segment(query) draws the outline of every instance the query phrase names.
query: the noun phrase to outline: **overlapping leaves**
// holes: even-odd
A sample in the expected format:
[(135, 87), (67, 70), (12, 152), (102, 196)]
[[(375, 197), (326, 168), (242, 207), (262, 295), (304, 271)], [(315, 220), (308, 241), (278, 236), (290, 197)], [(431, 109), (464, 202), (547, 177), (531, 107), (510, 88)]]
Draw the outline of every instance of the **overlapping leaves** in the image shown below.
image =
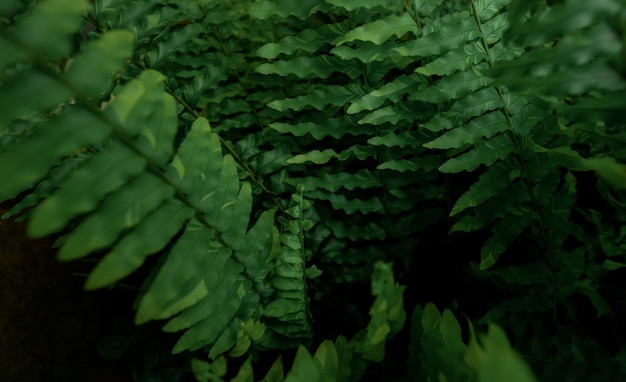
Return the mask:
[[(3, 85), (0, 91), (19, 95), (41, 85), (51, 97), (22, 98), (18, 109), (7, 102), (2, 107), (4, 125), (39, 109), (53, 108), (48, 118), (34, 125), (29, 132), (5, 147), (0, 157), (0, 166), (5, 177), (0, 193), (4, 198), (13, 196), (45, 178), (50, 170), (60, 162), (70, 160), (72, 153), (88, 148), (92, 153), (51, 190), (51, 194), (33, 210), (28, 231), (34, 236), (48, 235), (70, 225), (74, 229), (63, 239), (59, 255), (62, 260), (76, 259), (97, 251), (105, 254), (88, 279), (86, 286), (91, 289), (111, 285), (138, 269), (148, 256), (167, 249), (166, 259), (142, 295), (135, 322), (171, 318), (163, 329), (170, 331), (187, 330), (174, 349), (175, 352), (212, 345), (214, 354), (224, 353), (237, 343), (236, 331), (240, 324), (259, 317), (260, 296), (270, 296), (265, 277), (272, 265), (270, 259), (274, 212), (265, 211), (251, 224), (252, 194), (249, 184), (240, 184), (236, 162), (231, 155), (223, 155), (220, 140), (205, 118), (197, 119), (174, 152), (174, 139), (178, 130), (175, 99), (163, 90), (164, 75), (152, 70), (142, 71), (137, 78), (117, 87), (109, 102), (98, 105), (94, 100), (105, 95), (113, 73), (122, 70), (126, 59), (132, 52), (132, 33), (112, 30), (93, 42), (85, 44), (64, 74), (49, 68), (48, 60), (70, 53), (62, 44), (51, 50), (39, 51), (38, 39), (22, 40), (32, 20), (25, 18), (23, 23), (2, 30), (3, 44), (14, 47), (19, 56), (7, 55), (6, 63), (29, 60), (32, 64)], [(38, 26), (55, 39), (66, 40), (75, 29), (85, 8), (72, 5), (76, 12), (63, 12), (68, 20), (54, 20), (51, 12), (71, 5), (64, 0), (42, 2), (33, 12), (35, 20), (49, 20)], [(14, 166), (17, 159), (22, 165)]]

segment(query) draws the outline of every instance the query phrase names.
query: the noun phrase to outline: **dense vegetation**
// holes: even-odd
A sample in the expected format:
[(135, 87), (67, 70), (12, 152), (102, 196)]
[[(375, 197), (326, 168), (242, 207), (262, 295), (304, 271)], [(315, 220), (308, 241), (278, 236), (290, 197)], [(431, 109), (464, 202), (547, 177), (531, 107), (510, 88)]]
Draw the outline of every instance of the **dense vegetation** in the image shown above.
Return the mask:
[[(2, 0), (0, 14), (0, 200), (14, 200), (12, 215), (27, 220), (33, 238), (60, 232), (58, 258), (64, 261), (91, 258), (98, 262), (84, 284), (88, 290), (114, 286), (121, 281), (137, 285), (136, 325), (161, 319), (163, 331), (180, 334), (171, 352), (190, 354), (189, 366), (199, 381), (314, 381), (383, 380), (448, 381), (619, 380), (626, 377), (624, 268), (626, 264), (626, 137), (624, 131), (626, 106), (626, 2), (622, 0), (362, 0), (194, 0), (94, 0)], [(104, 341), (101, 350), (106, 357), (122, 356), (126, 345), (118, 339)], [(176, 380), (184, 371), (167, 374), (139, 374), (138, 380)]]

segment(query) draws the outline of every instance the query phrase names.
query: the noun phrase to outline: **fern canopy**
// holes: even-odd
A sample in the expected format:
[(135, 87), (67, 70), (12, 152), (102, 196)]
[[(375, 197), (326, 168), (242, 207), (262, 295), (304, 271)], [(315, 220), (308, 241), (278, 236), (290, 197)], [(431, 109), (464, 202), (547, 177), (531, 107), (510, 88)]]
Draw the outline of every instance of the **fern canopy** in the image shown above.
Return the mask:
[[(617, 328), (602, 338), (624, 313), (620, 272), (626, 267), (623, 212), (626, 183), (624, 29), (624, 0), (523, 1), (519, 0), (422, 1), (264, 0), (251, 2), (229, 1), (12, 0), (0, 5), (0, 200), (12, 203), (7, 215), (28, 220), (28, 233), (34, 237), (56, 235), (60, 261), (94, 260), (84, 287), (90, 290), (137, 282), (136, 325), (159, 321), (164, 332), (179, 333), (171, 352), (192, 354), (194, 376), (200, 381), (253, 381), (264, 370), (264, 381), (352, 381), (371, 376), (396, 380), (585, 380), (590, 374), (611, 380), (623, 379), (625, 346)], [(452, 310), (464, 312), (477, 326), (459, 324)], [(293, 357), (291, 370), (282, 362)], [(271, 366), (258, 367), (269, 356)]]

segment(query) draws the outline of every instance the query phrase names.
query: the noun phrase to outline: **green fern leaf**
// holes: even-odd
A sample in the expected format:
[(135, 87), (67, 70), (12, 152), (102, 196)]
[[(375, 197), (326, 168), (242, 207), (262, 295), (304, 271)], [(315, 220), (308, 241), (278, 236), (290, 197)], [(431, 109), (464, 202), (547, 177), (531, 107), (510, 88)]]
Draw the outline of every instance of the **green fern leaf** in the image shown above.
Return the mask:
[(334, 40), (348, 31), (347, 26), (343, 23), (327, 24), (315, 29), (306, 29), (293, 36), (287, 36), (283, 38), (277, 43), (268, 43), (257, 50), (257, 54), (261, 57), (269, 59), (273, 59), (277, 57), (281, 54), (291, 55), (300, 50), (310, 53), (314, 53), (326, 44), (330, 43)]
[(73, 86), (78, 87), (84, 95), (95, 97), (100, 96), (109, 86), (111, 82), (111, 76), (121, 69), (121, 66), (127, 58), (131, 56), (134, 43), (134, 39), (132, 35), (126, 31), (117, 30), (106, 33), (99, 39), (95, 41), (84, 45), (80, 53), (75, 57), (68, 70), (67, 75), (67, 79), (71, 82)]
[(132, 151), (118, 142), (109, 145), (106, 149), (86, 163), (51, 196), (40, 204), (35, 210), (28, 226), (28, 233), (34, 237), (40, 237), (57, 231), (63, 228), (71, 219), (79, 214), (89, 212), (96, 208), (98, 203), (104, 196), (125, 184), (128, 178), (139, 173), (144, 169), (145, 161)]
[(346, 134), (356, 135), (367, 134), (371, 132), (367, 127), (357, 129), (358, 124), (353, 119), (351, 116), (345, 116), (341, 118), (330, 118), (325, 120), (323, 124), (308, 122), (295, 124), (291, 124), (276, 122), (269, 125), (272, 129), (282, 133), (289, 133), (295, 136), (300, 137), (309, 134), (318, 140), (328, 136), (338, 139), (342, 138)]
[(480, 32), (469, 12), (465, 11), (453, 15), (445, 21), (450, 24), (444, 24), (435, 32), (422, 36), (418, 39), (407, 43), (394, 49), (394, 51), (403, 56), (412, 57), (424, 57), (442, 54), (459, 46), (480, 37)]
[[(65, 80), (81, 92), (78, 95), (84, 98), (96, 95), (104, 91), (109, 83), (110, 76), (116, 71), (121, 69), (126, 58), (131, 55), (133, 43), (131, 33), (119, 31), (107, 34), (94, 43), (87, 45), (70, 67)], [(14, 118), (23, 116), (33, 110), (49, 108), (67, 102), (71, 94), (68, 88), (50, 73), (45, 73), (45, 70), (38, 70), (30, 71), (6, 83), (0, 90), (0, 99), (2, 103), (0, 121), (0, 126), (6, 124)], [(99, 62), (98, 70), (93, 69), (93, 62)], [(28, 45), (34, 51), (39, 48), (35, 45)], [(38, 97), (31, 97), (34, 91), (38, 92)], [(115, 52), (115, 54), (108, 54), (108, 52)]]
[(297, 204), (287, 211), (296, 219), (285, 221), (285, 227), (289, 230), (275, 237), (275, 241), (280, 240), (280, 244), (276, 243), (275, 247), (277, 262), (271, 282), (275, 290), (274, 299), (262, 309), (262, 314), (271, 320), (268, 324), (269, 331), (266, 341), (267, 346), (274, 347), (281, 344), (293, 344), (312, 337), (312, 328), (310, 323), (309, 300), (306, 290), (306, 260), (308, 256), (304, 243), (304, 232), (312, 227), (306, 224), (304, 218), (305, 210), (310, 208), (310, 202), (304, 198), (305, 188), (299, 184), (297, 188), (298, 192), (292, 195), (292, 200)]
[(306, 78), (312, 76), (320, 78), (327, 78), (336, 72), (343, 73), (353, 79), (357, 78), (361, 73), (361, 66), (357, 63), (344, 60), (335, 57), (322, 55), (312, 57), (298, 57), (292, 60), (283, 60), (272, 63), (266, 63), (261, 65), (256, 68), (257, 72), (263, 74), (277, 74), (282, 76), (286, 76), (292, 74), (300, 78)]
[(174, 189), (152, 175), (144, 173), (126, 187), (122, 188), (108, 197), (97, 211), (91, 214), (75, 228), (65, 241), (58, 254), (60, 260), (73, 260), (87, 255), (97, 250), (108, 247), (126, 230), (134, 227), (146, 218), (148, 214), (156, 208), (166, 199), (171, 198), (174, 194)]
[(286, 375), (285, 382), (321, 381), (330, 379), (335, 381), (338, 368), (338, 361), (337, 350), (332, 342), (325, 340), (320, 346), (313, 357), (305, 348), (300, 346), (297, 351), (291, 371)]
[[(510, 209), (514, 207), (526, 205), (530, 200), (527, 189), (519, 182), (515, 182), (507, 187), (503, 193), (489, 199), (480, 206), (480, 213), (475, 216), (465, 215), (452, 226), (450, 232), (460, 231), (471, 232), (487, 226), (492, 223), (497, 219), (505, 216), (511, 212)], [(504, 210), (503, 206), (508, 206)]]
[[(195, 350), (207, 345), (215, 343), (223, 332), (231, 325), (242, 303), (242, 299), (246, 294), (249, 287), (248, 283), (243, 282), (231, 289), (226, 290), (226, 297), (224, 301), (211, 301), (211, 306), (216, 305), (216, 309), (215, 314), (203, 314), (204, 318), (185, 332), (177, 343), (173, 349), (173, 353), (179, 353), (185, 350)], [(189, 309), (188, 311), (202, 303), (200, 302)], [(204, 306), (205, 310), (208, 307)]]
[[(24, 118), (34, 110), (43, 109), (48, 109), (62, 104), (68, 100), (72, 95), (70, 91), (50, 76), (38, 70), (30, 71), (16, 78), (12, 78), (2, 87), (0, 95), (0, 102), (2, 102), (2, 115), (0, 115), (0, 125), (4, 128), (8, 126), (9, 122), (16, 118)], [(34, 92), (38, 92), (39, 97), (31, 97)]]
[(329, 86), (312, 91), (310, 94), (288, 99), (276, 100), (269, 103), (268, 106), (278, 111), (285, 111), (291, 109), (298, 111), (310, 106), (318, 110), (322, 110), (329, 105), (342, 106), (366, 94), (361, 86), (354, 84), (344, 86)]
[[(163, 249), (174, 236), (179, 232), (186, 220), (190, 218), (193, 211), (179, 202), (171, 202), (163, 205), (150, 214), (132, 231), (121, 239), (116, 245), (98, 264), (88, 278), (85, 287), (87, 289), (94, 289), (101, 288), (127, 276), (141, 266), (147, 257)], [(156, 235), (152, 238), (151, 233)]]
[(486, 201), (495, 195), (499, 195), (506, 186), (511, 182), (515, 172), (512, 168), (505, 165), (501, 162), (491, 167), (480, 176), (479, 180), (475, 183), (457, 200), (450, 213), (451, 217), (461, 212), (470, 207), (475, 207)]
[(600, 23), (585, 31), (574, 35), (565, 36), (558, 45), (549, 49), (547, 47), (535, 49), (512, 62), (499, 62), (494, 69), (493, 75), (499, 77), (505, 72), (513, 69), (534, 77), (547, 77), (556, 72), (562, 67), (573, 65), (586, 65), (595, 57), (611, 55), (619, 52), (621, 44), (617, 35), (606, 23)]
[(595, 20), (605, 18), (620, 11), (620, 3), (613, 0), (603, 0), (595, 2), (593, 4), (580, 0), (568, 0), (568, 1), (551, 7), (541, 14), (541, 17), (532, 22), (521, 25), (517, 25), (515, 29), (511, 31), (511, 36), (516, 43), (522, 46), (537, 46), (554, 39), (560, 37), (565, 33), (583, 29), (591, 25)]
[(316, 164), (323, 164), (334, 158), (338, 158), (341, 156), (331, 149), (327, 149), (323, 151), (315, 150), (308, 153), (302, 154), (297, 155), (287, 160), (287, 163), (296, 164), (301, 163), (312, 162)]
[(293, 16), (299, 19), (304, 20), (314, 13), (318, 11), (324, 12), (328, 11), (330, 7), (325, 3), (318, 0), (306, 0), (297, 4), (292, 3), (288, 0), (276, 0), (272, 1), (262, 0), (250, 4), (247, 9), (250, 16), (263, 20), (275, 15), (285, 18), (289, 16)]
[(474, 66), (488, 58), (480, 42), (465, 45), (461, 48), (452, 50), (439, 57), (433, 61), (416, 69), (415, 72), (428, 76), (446, 76), (456, 72), (461, 71)]
[[(0, 198), (5, 199), (12, 196), (25, 189), (44, 176), (50, 167), (63, 157), (79, 149), (101, 141), (111, 133), (105, 124), (94, 116), (83, 110), (77, 110), (71, 113), (62, 113), (57, 117), (46, 123), (30, 135), (9, 149), (0, 153), (0, 172), (5, 175), (5, 179), (0, 184)], [(54, 141), (53, 150), (46, 150)], [(39, 158), (36, 162), (30, 159), (35, 157)], [(21, 163), (21, 166), (15, 166), (15, 163)]]
[(504, 380), (509, 380), (515, 382), (533, 382), (537, 381), (528, 365), (524, 362), (522, 357), (513, 350), (505, 333), (501, 328), (494, 324), (490, 324), (487, 335), (482, 338), (483, 348), (481, 349), (472, 330), (472, 336), (465, 354), (465, 361), (477, 372), (478, 380), (482, 382), (494, 382)]
[(415, 76), (401, 76), (393, 81), (375, 90), (364, 96), (355, 102), (354, 101), (346, 111), (350, 114), (355, 114), (360, 112), (363, 110), (373, 110), (379, 107), (387, 100), (398, 101), (406, 94), (416, 89), (419, 85), (424, 84), (422, 80)]
[(417, 15), (432, 18), (437, 18), (434, 16), (438, 16), (439, 7), (441, 7), (443, 0), (425, 0), (414, 3), (414, 11)]
[(495, 111), (481, 116), (472, 120), (468, 123), (454, 129), (441, 135), (436, 139), (425, 144), (424, 147), (435, 149), (461, 148), (467, 145), (473, 145), (479, 142), (484, 138), (488, 139), (501, 132), (507, 129), (509, 123), (501, 112)]
[(384, 213), (384, 208), (382, 202), (377, 198), (373, 198), (365, 200), (354, 198), (349, 199), (345, 196), (341, 194), (324, 192), (321, 190), (313, 190), (308, 193), (309, 197), (316, 199), (328, 200), (336, 210), (343, 210), (348, 214), (352, 214), (358, 212), (365, 213), (365, 214), (374, 212), (379, 213)]
[[(595, 89), (613, 91), (623, 91), (626, 87), (626, 81), (608, 65), (595, 63), (588, 66), (569, 70), (561, 73), (543, 78), (527, 78), (523, 81), (516, 79), (506, 80), (506, 86), (517, 92), (530, 86), (534, 86), (539, 93), (563, 97), (569, 94), (582, 94)], [(500, 81), (500, 83), (505, 83), (505, 81)]]
[(377, 176), (369, 170), (363, 169), (354, 174), (346, 173), (331, 173), (325, 174), (320, 177), (292, 178), (287, 181), (289, 183), (293, 185), (302, 184), (308, 190), (313, 190), (320, 188), (334, 193), (343, 188), (349, 190), (354, 190), (358, 188), (366, 189), (369, 188), (378, 187), (382, 184)]
[(470, 94), (458, 100), (446, 111), (436, 115), (423, 126), (431, 131), (436, 132), (443, 130), (448, 130), (454, 127), (462, 125), (470, 120), (471, 118), (480, 116), (487, 112), (498, 109), (504, 106), (502, 101), (497, 91), (493, 88), (487, 87)]
[(412, 160), (407, 159), (401, 160), (392, 160), (384, 162), (377, 166), (377, 169), (382, 170), (391, 170), (401, 172), (406, 172), (415, 171), (421, 169), (428, 171), (430, 171), (436, 168), (440, 165), (441, 161), (439, 157), (432, 155), (428, 156), (423, 156), (419, 158)]
[(482, 164), (490, 166), (499, 160), (504, 160), (515, 151), (515, 144), (505, 132), (496, 136), (486, 141), (479, 144), (474, 148), (469, 151), (454, 158), (450, 159), (440, 166), (439, 170), (446, 173), (454, 173), (462, 171), (473, 171)]
[[(188, 279), (177, 280), (176, 273), (169, 271), (163, 271), (158, 274), (161, 279), (158, 284), (153, 284), (151, 296), (143, 297), (135, 320), (141, 322), (172, 312), (167, 310), (174, 304), (178, 293), (183, 297), (194, 291), (202, 295), (205, 289), (209, 292), (198, 302), (167, 322), (163, 330), (169, 332), (177, 332), (191, 327), (203, 321), (205, 318), (220, 314), (221, 307), (231, 299), (235, 299), (237, 304), (241, 304), (241, 299), (232, 295), (242, 284), (238, 276), (244, 268), (230, 259), (231, 252), (217, 243), (211, 241), (209, 248), (200, 248), (204, 253), (191, 258), (193, 263), (184, 263), (189, 255), (184, 253), (180, 256), (168, 256), (167, 260), (174, 264), (179, 264), (189, 271)], [(157, 287), (167, 287), (169, 283), (183, 286), (187, 289), (179, 290), (168, 289), (168, 294), (162, 297)], [(221, 331), (217, 330), (212, 333), (217, 338)], [(204, 260), (205, 267), (198, 268)], [(194, 283), (197, 276), (202, 277)], [(212, 256), (204, 256), (205, 252)], [(193, 265), (197, 269), (190, 269)]]
[(352, 11), (360, 9), (374, 9), (379, 7), (388, 10), (394, 10), (399, 7), (398, 3), (392, 0), (369, 0), (361, 2), (357, 4), (353, 3), (348, 0), (326, 0), (327, 2), (336, 6), (341, 7), (349, 11)]
[[(468, 70), (445, 77), (433, 85), (420, 90), (411, 94), (407, 99), (418, 101), (433, 103), (443, 103), (452, 100), (460, 99), (488, 85), (491, 82), (487, 78), (477, 74), (472, 70)], [(480, 64), (474, 68), (479, 70), (486, 69), (486, 65)]]
[(365, 24), (346, 33), (342, 36), (334, 40), (333, 44), (338, 47), (345, 43), (357, 40), (362, 41), (368, 41), (378, 45), (386, 41), (393, 36), (400, 38), (407, 33), (415, 31), (416, 26), (415, 22), (408, 12), (400, 15), (391, 15), (379, 20)]
[(525, 214), (527, 215), (511, 216), (496, 223), (492, 228), (493, 236), (486, 241), (481, 251), (481, 261), (480, 266), (482, 270), (487, 269), (493, 265), (494, 265), (498, 258), (504, 251), (509, 244), (519, 235), (523, 229), (529, 226), (534, 222), (535, 218), (532, 214)]
[(375, 146), (398, 147), (402, 148), (406, 147), (417, 148), (420, 146), (418, 140), (414, 134), (406, 132), (402, 134), (397, 134), (391, 133), (384, 136), (374, 137), (369, 139), (368, 143)]
[[(29, 16), (20, 18), (11, 29), (3, 26), (0, 36), (0, 48), (3, 53), (0, 63), (0, 69), (10, 63), (14, 63), (22, 60), (33, 53), (52, 59), (58, 59), (68, 54), (71, 48), (69, 37), (80, 30), (80, 17), (87, 12), (89, 5), (87, 1), (56, 0), (37, 3), (30, 12)], [(27, 45), (29, 51), (23, 50), (22, 44)], [(19, 38), (19, 44), (15, 40)]]
[(365, 359), (379, 362), (383, 359), (385, 351), (384, 346), (385, 340), (396, 333), (403, 327), (406, 316), (403, 306), (403, 302), (402, 295), (405, 287), (401, 286), (394, 282), (393, 272), (390, 264), (386, 264), (381, 262), (377, 262), (374, 267), (372, 278), (372, 293), (376, 299), (370, 310), (371, 320), (366, 330), (360, 331), (350, 343), (361, 356)]
[(490, 19), (497, 14), (505, 7), (509, 6), (511, 0), (478, 0), (474, 2), (476, 7), (476, 12), (479, 16), (482, 23)]
[[(144, 159), (121, 143), (115, 141), (100, 153), (92, 158), (56, 192), (35, 210), (28, 231), (35, 236), (42, 236), (59, 230), (73, 217), (80, 213), (88, 212), (94, 209), (101, 198), (126, 183), (128, 177), (138, 173), (146, 166), (145, 158), (152, 158), (158, 163), (163, 163), (169, 156), (172, 147), (156, 143), (155, 138), (173, 138), (175, 117), (172, 97), (164, 96), (158, 90), (163, 77), (155, 72), (145, 72), (142, 76), (122, 91), (118, 101), (111, 104), (109, 110), (123, 122), (139, 118), (156, 100), (156, 105), (162, 108), (160, 113), (154, 114), (148, 121), (153, 123), (142, 129), (133, 124), (134, 133), (139, 134), (136, 150), (143, 150)], [(157, 96), (148, 96), (148, 102), (137, 104), (138, 100), (154, 91)], [(139, 108), (127, 108), (128, 103)]]
[[(405, 121), (410, 123), (415, 121), (419, 118), (414, 111), (422, 105), (412, 105), (409, 103), (404, 103), (400, 102), (395, 104), (395, 106), (389, 106), (380, 108), (368, 114), (359, 120), (358, 123), (365, 126), (372, 125), (382, 125), (386, 123), (393, 125), (398, 125), (400, 122)], [(432, 113), (429, 109), (423, 108), (424, 115)]]
[(398, 67), (403, 68), (407, 66), (412, 62), (411, 58), (402, 56), (393, 50), (397, 45), (395, 41), (391, 40), (378, 45), (366, 42), (367, 43), (360, 44), (358, 48), (352, 48), (346, 45), (334, 47), (330, 52), (340, 58), (347, 60), (357, 59), (363, 63), (368, 64), (381, 61), (390, 61), (396, 64)]
[(360, 239), (373, 240), (377, 239), (380, 240), (384, 239), (386, 234), (384, 228), (374, 223), (370, 223), (364, 226), (358, 226), (349, 222), (344, 223), (343, 221), (337, 220), (330, 220), (325, 223), (332, 231), (335, 236), (340, 239), (347, 238), (353, 241)]
[(172, 59), (177, 52), (185, 46), (184, 42), (190, 39), (195, 38), (203, 32), (203, 28), (201, 24), (197, 23), (192, 23), (178, 30), (171, 32), (167, 39), (157, 45), (157, 48), (149, 51), (146, 55), (146, 59), (150, 68), (158, 68), (168, 60)]

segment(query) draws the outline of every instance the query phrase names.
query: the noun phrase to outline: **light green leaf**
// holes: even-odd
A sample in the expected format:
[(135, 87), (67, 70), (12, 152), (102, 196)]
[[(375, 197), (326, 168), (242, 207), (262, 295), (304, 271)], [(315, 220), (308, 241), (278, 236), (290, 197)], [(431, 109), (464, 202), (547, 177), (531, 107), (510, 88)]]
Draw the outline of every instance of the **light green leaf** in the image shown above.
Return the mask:
[[(231, 260), (231, 252), (227, 249), (214, 242), (210, 242), (205, 254), (208, 261), (206, 268), (194, 271), (203, 273), (204, 284), (209, 293), (204, 298), (169, 321), (162, 329), (167, 332), (174, 332), (189, 328), (199, 323), (205, 318), (220, 314), (220, 308), (230, 299), (236, 298), (236, 290), (241, 286), (240, 274), (243, 270), (242, 266)], [(155, 289), (153, 297), (143, 297), (140, 303), (136, 318), (137, 322), (144, 322), (161, 314), (159, 291)], [(175, 277), (174, 273), (162, 276), (166, 280), (170, 277)], [(168, 291), (170, 295), (178, 291)], [(171, 260), (178, 262), (177, 258)], [(181, 262), (179, 266), (185, 266)], [(158, 300), (153, 301), (154, 297)]]
[(308, 107), (312, 107), (318, 110), (322, 110), (329, 105), (342, 106), (366, 94), (362, 86), (354, 84), (350, 84), (345, 86), (329, 85), (313, 91), (308, 94), (293, 98), (272, 101), (267, 106), (281, 112), (291, 109), (298, 111)]
[(446, 173), (456, 173), (462, 171), (473, 171), (482, 164), (490, 166), (499, 160), (506, 159), (515, 149), (515, 144), (506, 133), (496, 136), (483, 143), (477, 145), (469, 151), (449, 160), (439, 167), (439, 170)]
[(73, 260), (87, 255), (99, 249), (105, 248), (113, 243), (123, 231), (132, 228), (141, 222), (149, 213), (160, 205), (162, 201), (173, 196), (174, 189), (149, 173), (144, 173), (126, 187), (121, 188), (106, 199), (98, 210), (91, 214), (74, 229), (65, 241), (58, 254), (60, 260)]
[(298, 57), (291, 60), (282, 60), (271, 63), (265, 63), (259, 66), (255, 69), (257, 72), (265, 75), (272, 74), (277, 74), (282, 76), (295, 75), (300, 78), (329, 78), (333, 73), (338, 72), (345, 74), (351, 78), (354, 79), (362, 75), (360, 62), (354, 61), (348, 61), (336, 57), (324, 55), (317, 55), (312, 57), (304, 56)]
[(427, 129), (434, 132), (445, 130), (464, 124), (472, 118), (482, 115), (487, 112), (498, 109), (504, 106), (499, 94), (494, 87), (486, 87), (471, 93), (466, 96), (455, 101), (449, 110), (441, 112), (436, 115), (429, 121), (423, 125)]
[[(173, 236), (180, 231), (185, 221), (191, 217), (193, 211), (179, 202), (170, 201), (151, 213), (133, 230), (122, 238), (116, 245), (98, 264), (88, 278), (85, 287), (87, 289), (98, 289), (111, 284), (127, 276), (140, 267), (148, 256), (157, 252), (165, 247)], [(143, 319), (140, 323), (147, 321)]]
[[(462, 72), (456, 73), (443, 78), (433, 85), (424, 88), (412, 93), (407, 99), (411, 100), (433, 103), (443, 103), (452, 100), (460, 99), (484, 87), (489, 84), (491, 80), (474, 72), (474, 70), (467, 70)], [(476, 68), (481, 70), (484, 66), (480, 64)]]
[(418, 86), (425, 82), (413, 74), (412, 76), (400, 76), (394, 80), (382, 86), (378, 89), (372, 91), (351, 104), (347, 111), (350, 114), (355, 114), (365, 110), (373, 110), (381, 106), (386, 100), (391, 100), (393, 103), (399, 101), (404, 95), (418, 90)]
[(40, 179), (45, 176), (49, 169), (63, 157), (90, 145), (100, 142), (110, 134), (110, 130), (100, 119), (83, 109), (76, 109), (58, 116), (50, 121), (44, 123), (22, 140), (12, 146), (7, 150), (0, 152), (0, 171), (3, 175), (3, 179), (0, 183), (0, 198), (10, 197), (31, 186)]
[(264, 0), (252, 2), (247, 8), (248, 14), (253, 17), (264, 20), (272, 16), (277, 16), (285, 18), (289, 16), (293, 16), (299, 19), (304, 20), (317, 11), (328, 11), (330, 7), (326, 4), (317, 0), (305, 0), (295, 3), (289, 0), (277, 0), (271, 1)]
[(326, 173), (318, 177), (295, 178), (291, 178), (285, 181), (292, 185), (303, 184), (307, 190), (314, 190), (318, 188), (321, 188), (334, 193), (335, 192), (342, 188), (349, 190), (354, 190), (358, 188), (366, 189), (381, 186), (380, 179), (368, 169), (362, 169), (354, 174), (346, 173)]
[(499, 111), (494, 111), (481, 116), (472, 120), (468, 123), (453, 129), (441, 135), (437, 138), (423, 145), (425, 147), (435, 149), (440, 149), (461, 148), (467, 145), (474, 145), (484, 138), (488, 139), (499, 133), (505, 132), (509, 128), (509, 123), (504, 114)]
[[(216, 314), (212, 314), (205, 313), (202, 320), (187, 330), (176, 344), (172, 352), (176, 354), (186, 350), (196, 350), (202, 347), (215, 342), (230, 325), (233, 321), (236, 314), (243, 301), (237, 292), (237, 287), (224, 292), (226, 298), (224, 302), (211, 300), (210, 305), (215, 307)], [(184, 312), (192, 310), (197, 307), (207, 309), (206, 303), (204, 306), (200, 302)], [(202, 301), (207, 301), (208, 296)], [(235, 344), (234, 338), (231, 345)]]
[(79, 214), (94, 210), (102, 198), (109, 193), (124, 185), (130, 177), (142, 171), (145, 166), (145, 161), (119, 142), (115, 141), (99, 154), (93, 157), (76, 171), (62, 186), (36, 208), (29, 223), (28, 230), (33, 237), (41, 237), (62, 229), (71, 219)]
[(472, 364), (477, 373), (479, 382), (499, 382), (504, 380), (514, 382), (535, 382), (537, 381), (528, 365), (523, 360), (521, 356), (512, 349), (505, 333), (501, 328), (494, 324), (490, 324), (487, 335), (482, 338), (484, 353), (478, 358), (480, 362)]
[(465, 70), (474, 66), (488, 58), (481, 41), (478, 41), (473, 43), (464, 45), (461, 47), (450, 51), (430, 62), (416, 69), (415, 72), (428, 76), (446, 76), (456, 72)]
[(345, 116), (340, 118), (331, 118), (327, 119), (321, 124), (310, 122), (306, 122), (294, 124), (290, 124), (278, 122), (272, 123), (268, 126), (281, 133), (289, 133), (299, 137), (309, 134), (319, 141), (324, 137), (331, 136), (337, 139), (341, 138), (347, 134), (358, 135), (368, 134), (373, 131), (366, 126), (361, 126), (355, 122), (353, 117), (349, 116)]
[(340, 46), (345, 43), (357, 40), (364, 41), (368, 41), (378, 45), (386, 41), (393, 36), (398, 38), (410, 32), (414, 32), (417, 27), (415, 22), (408, 12), (398, 15), (390, 15), (370, 23), (365, 24), (350, 31), (344, 35), (334, 40), (333, 44)]
[(299, 154), (290, 159), (287, 160), (287, 163), (294, 164), (298, 164), (303, 163), (312, 162), (316, 164), (323, 164), (329, 161), (334, 158), (338, 158), (340, 156), (334, 150), (330, 149), (323, 150), (325, 151), (314, 150), (305, 154)]
[(126, 60), (133, 54), (134, 40), (133, 34), (128, 31), (119, 30), (115, 30), (104, 34), (100, 39), (83, 45), (81, 51), (70, 65), (67, 73), (67, 77), (69, 81), (87, 95), (96, 97), (103, 93), (111, 83), (111, 79), (115, 72), (121, 70)]
[(412, 57), (424, 57), (443, 54), (481, 36), (480, 32), (474, 20), (466, 10), (455, 15), (447, 20), (449, 24), (442, 25), (437, 31), (423, 36), (417, 39), (401, 45), (393, 50), (403, 56)]
[[(58, 59), (68, 54), (71, 47), (70, 35), (79, 31), (81, 27), (81, 17), (89, 10), (89, 3), (84, 0), (47, 0), (36, 4), (27, 17), (18, 18), (11, 34), (20, 38), (20, 43), (25, 43), (30, 51), (50, 59)], [(6, 60), (0, 60), (0, 67), (11, 61), (10, 56)]]
[(310, 53), (315, 52), (325, 44), (342, 35), (348, 30), (343, 22), (337, 24), (327, 24), (315, 29), (306, 29), (293, 36), (288, 36), (284, 37), (277, 43), (270, 43), (266, 44), (257, 50), (257, 54), (261, 57), (271, 59), (278, 57), (281, 54), (291, 55), (300, 50)]

